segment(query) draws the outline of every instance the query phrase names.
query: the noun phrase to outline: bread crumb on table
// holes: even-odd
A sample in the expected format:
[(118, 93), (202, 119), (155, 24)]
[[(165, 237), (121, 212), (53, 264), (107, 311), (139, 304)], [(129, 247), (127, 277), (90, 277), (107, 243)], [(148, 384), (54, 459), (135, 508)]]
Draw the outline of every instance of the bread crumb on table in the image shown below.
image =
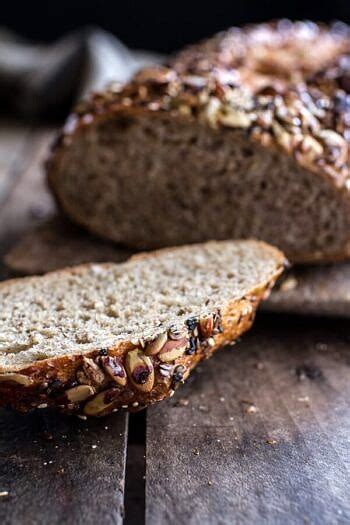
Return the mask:
[(277, 444), (277, 440), (270, 438), (272, 439), (267, 439), (266, 442), (266, 444), (271, 445), (275, 445)]
[(298, 282), (296, 278), (293, 276), (291, 276), (282, 282), (279, 288), (279, 290), (284, 292), (293, 290), (298, 286)]
[(245, 400), (241, 400), (241, 404), (243, 405), (243, 412), (247, 414), (253, 414), (259, 411), (258, 410), (258, 409), (252, 401)]

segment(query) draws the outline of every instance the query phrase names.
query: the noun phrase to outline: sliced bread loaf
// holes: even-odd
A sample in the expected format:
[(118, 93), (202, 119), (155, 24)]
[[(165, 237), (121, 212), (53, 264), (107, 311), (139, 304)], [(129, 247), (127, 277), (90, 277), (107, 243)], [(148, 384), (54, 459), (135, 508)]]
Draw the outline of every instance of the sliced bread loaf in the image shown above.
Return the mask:
[(184, 381), (199, 361), (210, 356), (218, 348), (233, 341), (252, 324), (256, 305), (268, 292), (283, 269), (285, 259), (281, 252), (263, 243), (254, 241), (231, 242), (227, 241), (171, 249), (137, 256), (123, 264), (92, 264), (50, 273), (42, 277), (32, 277), (4, 282), (0, 287), (0, 405), (10, 405), (21, 410), (50, 406), (69, 411), (82, 410), (85, 415), (101, 415), (121, 407), (132, 409), (141, 408), (171, 395), (178, 384)]
[[(258, 238), (279, 246), (294, 263), (346, 259), (350, 253), (350, 172), (348, 151), (350, 98), (335, 85), (326, 91), (314, 75), (315, 67), (324, 69), (350, 46), (348, 30), (319, 28), (315, 25), (292, 25), (287, 27), (282, 24), (243, 31), (233, 31), (206, 44), (175, 57), (172, 68), (158, 68), (142, 71), (126, 87), (112, 86), (81, 104), (69, 119), (48, 163), (49, 182), (62, 208), (72, 219), (100, 236), (139, 249), (150, 249), (212, 239)], [(302, 59), (304, 48), (317, 50), (318, 61)], [(294, 74), (286, 75), (281, 56), (289, 57)], [(206, 45), (215, 48), (205, 68)], [(295, 79), (304, 83), (294, 84)]]

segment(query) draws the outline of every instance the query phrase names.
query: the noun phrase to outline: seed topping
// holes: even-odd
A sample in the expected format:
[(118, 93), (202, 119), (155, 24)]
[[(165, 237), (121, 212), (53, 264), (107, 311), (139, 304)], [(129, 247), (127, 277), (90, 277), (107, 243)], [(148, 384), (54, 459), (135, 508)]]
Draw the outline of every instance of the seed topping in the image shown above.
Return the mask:
[(174, 388), (178, 383), (183, 382), (184, 378), (184, 374), (186, 370), (186, 367), (182, 365), (178, 365), (174, 370), (174, 372), (172, 378), (172, 384)]
[(65, 395), (69, 402), (72, 403), (78, 403), (84, 401), (93, 395), (94, 395), (95, 391), (91, 386), (87, 385), (80, 385), (69, 389), (65, 391)]
[(120, 390), (116, 388), (111, 388), (111, 389), (101, 392), (94, 397), (86, 403), (83, 410), (85, 415), (90, 416), (99, 416), (108, 411), (113, 407), (114, 407), (120, 394)]
[(203, 316), (200, 318), (199, 323), (199, 328), (201, 337), (205, 339), (211, 336), (213, 332), (214, 326), (214, 322), (213, 317), (210, 313), (209, 315)]
[(187, 336), (187, 330), (184, 328), (178, 328), (174, 326), (171, 326), (168, 331), (168, 334), (169, 338), (176, 341), (182, 339)]
[(126, 367), (127, 373), (133, 385), (139, 390), (143, 392), (148, 392), (152, 390), (154, 382), (154, 370), (153, 365), (151, 359), (147, 356), (139, 349), (135, 349), (128, 352), (126, 359)]
[(17, 373), (3, 373), (5, 374), (0, 374), (0, 382), (16, 383), (22, 386), (26, 387), (31, 386), (33, 382), (32, 379), (25, 375)]
[[(350, 99), (348, 95), (350, 88), (349, 58), (342, 56), (334, 67), (302, 80), (292, 81), (279, 85), (263, 83), (261, 88), (254, 87), (236, 70), (228, 70), (224, 63), (222, 67), (199, 67), (195, 60), (195, 71), (180, 68), (176, 70), (161, 66), (144, 69), (123, 87), (113, 85), (102, 93), (96, 93), (77, 107), (75, 115), (70, 118), (58, 143), (69, 144), (72, 135), (79, 126), (90, 125), (96, 115), (110, 110), (117, 111), (123, 106), (140, 107), (150, 111), (170, 111), (186, 118), (196, 118), (215, 128), (220, 126), (244, 130), (254, 140), (265, 146), (278, 147), (310, 170), (321, 171), (345, 184), (350, 177), (350, 168), (348, 158), (348, 145), (350, 141)], [(303, 151), (305, 139), (309, 145), (307, 153)]]
[(147, 343), (145, 350), (145, 354), (148, 356), (154, 355), (158, 354), (168, 340), (168, 337), (166, 333), (162, 333), (157, 336), (151, 341)]
[(126, 372), (123, 365), (122, 366), (121, 360), (116, 357), (108, 356), (104, 356), (99, 359), (104, 370), (111, 379), (121, 386), (125, 386), (127, 382), (127, 377)]
[(79, 383), (97, 387), (103, 384), (105, 380), (105, 376), (103, 372), (94, 360), (90, 358), (83, 357), (83, 362), (82, 369), (77, 372), (77, 378)]
[(183, 338), (174, 340), (169, 339), (163, 347), (161, 351), (158, 356), (162, 362), (171, 362), (182, 356), (186, 350), (188, 343), (188, 338), (183, 336)]

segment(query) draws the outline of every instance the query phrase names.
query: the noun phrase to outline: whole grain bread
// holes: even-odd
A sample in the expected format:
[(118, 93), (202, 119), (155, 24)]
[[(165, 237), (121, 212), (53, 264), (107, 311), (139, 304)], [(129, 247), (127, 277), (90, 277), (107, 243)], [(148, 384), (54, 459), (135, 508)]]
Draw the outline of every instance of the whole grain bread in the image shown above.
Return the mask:
[(170, 66), (143, 70), (126, 86), (113, 85), (79, 105), (67, 122), (48, 163), (48, 180), (59, 204), (71, 219), (102, 237), (138, 249), (148, 249), (218, 239), (254, 237), (270, 242), (283, 250), (292, 262), (334, 261), (350, 257), (350, 192), (349, 148), (350, 98), (338, 82), (324, 82), (325, 75), (350, 47), (349, 28), (339, 24), (328, 28), (309, 23), (284, 23), (264, 25), (242, 30), (233, 29), (174, 57)]
[(233, 341), (251, 325), (257, 304), (266, 296), (283, 269), (285, 259), (281, 252), (263, 243), (255, 241), (225, 241), (170, 249), (136, 256), (124, 264), (90, 264), (47, 274), (43, 276), (11, 280), (0, 285), (0, 406), (7, 405), (25, 411), (34, 408), (57, 407), (65, 411), (82, 411), (86, 416), (103, 415), (121, 407), (136, 410), (172, 395), (176, 387), (185, 380), (199, 361), (211, 356), (215, 350)]

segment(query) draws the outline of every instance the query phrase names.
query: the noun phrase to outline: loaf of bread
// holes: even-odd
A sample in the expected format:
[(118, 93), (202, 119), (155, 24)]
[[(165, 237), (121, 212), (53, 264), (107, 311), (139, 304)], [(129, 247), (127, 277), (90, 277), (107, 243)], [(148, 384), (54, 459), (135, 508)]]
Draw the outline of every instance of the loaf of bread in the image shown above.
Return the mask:
[(348, 147), (350, 115), (350, 99), (346, 92), (346, 54), (350, 46), (349, 29), (341, 24), (325, 27), (310, 23), (284, 22), (239, 30), (232, 29), (208, 41), (188, 49), (173, 58), (169, 66), (143, 70), (126, 86), (113, 85), (82, 103), (69, 118), (48, 162), (49, 183), (61, 207), (71, 219), (102, 237), (138, 249), (150, 249), (212, 239), (247, 238), (251, 237), (267, 241), (281, 248), (292, 262), (334, 261), (348, 258), (350, 253), (350, 188)]
[(23, 411), (35, 408), (55, 407), (68, 412), (77, 411), (87, 416), (100, 416), (120, 408), (139, 409), (172, 395), (176, 387), (184, 381), (198, 362), (211, 356), (215, 350), (235, 340), (251, 326), (257, 304), (266, 296), (283, 269), (285, 259), (281, 252), (261, 242), (251, 241), (222, 241), (165, 250), (135, 256), (124, 264), (90, 264), (47, 274), (41, 277), (31, 277), (7, 281), (0, 285), (0, 406), (8, 405)]

